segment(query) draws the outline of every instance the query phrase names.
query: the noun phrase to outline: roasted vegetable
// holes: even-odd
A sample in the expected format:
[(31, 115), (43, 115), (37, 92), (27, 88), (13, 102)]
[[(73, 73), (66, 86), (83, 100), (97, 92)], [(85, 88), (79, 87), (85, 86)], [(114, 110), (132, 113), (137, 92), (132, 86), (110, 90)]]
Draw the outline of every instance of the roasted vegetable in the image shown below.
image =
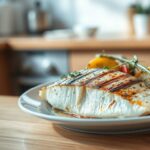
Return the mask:
[(129, 67), (128, 69), (127, 65), (121, 65), (119, 70), (122, 72), (127, 73), (129, 74), (130, 72)]

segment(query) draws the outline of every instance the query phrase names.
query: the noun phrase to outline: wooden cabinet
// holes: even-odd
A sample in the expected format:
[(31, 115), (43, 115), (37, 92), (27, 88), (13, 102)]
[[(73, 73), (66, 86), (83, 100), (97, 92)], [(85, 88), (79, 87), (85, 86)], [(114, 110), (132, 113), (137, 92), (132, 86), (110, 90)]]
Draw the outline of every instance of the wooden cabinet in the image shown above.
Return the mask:
[(0, 95), (11, 95), (12, 93), (11, 80), (10, 65), (10, 61), (9, 61), (11, 56), (10, 56), (9, 52), (4, 51), (0, 51)]

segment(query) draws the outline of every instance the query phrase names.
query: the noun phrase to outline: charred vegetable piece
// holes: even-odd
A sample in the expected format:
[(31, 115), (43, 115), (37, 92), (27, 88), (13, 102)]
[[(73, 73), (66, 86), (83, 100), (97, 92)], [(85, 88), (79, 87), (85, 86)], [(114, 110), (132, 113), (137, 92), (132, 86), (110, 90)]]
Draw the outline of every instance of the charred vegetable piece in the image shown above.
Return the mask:
[(121, 65), (119, 70), (122, 72), (127, 73), (129, 74), (130, 72), (129, 67), (128, 69), (127, 65)]

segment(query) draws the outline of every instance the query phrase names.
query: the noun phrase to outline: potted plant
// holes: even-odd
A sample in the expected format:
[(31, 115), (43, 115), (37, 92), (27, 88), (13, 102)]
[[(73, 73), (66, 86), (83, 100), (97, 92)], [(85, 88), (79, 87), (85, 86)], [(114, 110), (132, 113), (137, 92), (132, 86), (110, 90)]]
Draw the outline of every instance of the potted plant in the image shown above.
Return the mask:
[(148, 28), (150, 28), (149, 17), (150, 19), (149, 15), (150, 17), (149, 13), (150, 15), (150, 7), (144, 8), (141, 4), (137, 4), (135, 8), (134, 23), (135, 33), (137, 37), (143, 37), (148, 36), (150, 32), (149, 33), (150, 29)]

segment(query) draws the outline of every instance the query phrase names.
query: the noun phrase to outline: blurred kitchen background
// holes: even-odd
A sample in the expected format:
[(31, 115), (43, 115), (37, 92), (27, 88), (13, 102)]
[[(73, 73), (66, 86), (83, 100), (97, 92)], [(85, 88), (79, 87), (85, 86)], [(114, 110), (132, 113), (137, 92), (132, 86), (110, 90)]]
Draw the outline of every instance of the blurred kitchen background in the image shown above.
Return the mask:
[(116, 0), (0, 0), (0, 94), (5, 95), (19, 95), (23, 92), (32, 87), (47, 81), (52, 82), (58, 79), (67, 72), (77, 70), (86, 67), (89, 60), (95, 56), (95, 54), (105, 51), (107, 53), (124, 55), (131, 58), (135, 53), (144, 65), (150, 65), (149, 57), (150, 55), (150, 0), (128, 0), (124, 1)]

